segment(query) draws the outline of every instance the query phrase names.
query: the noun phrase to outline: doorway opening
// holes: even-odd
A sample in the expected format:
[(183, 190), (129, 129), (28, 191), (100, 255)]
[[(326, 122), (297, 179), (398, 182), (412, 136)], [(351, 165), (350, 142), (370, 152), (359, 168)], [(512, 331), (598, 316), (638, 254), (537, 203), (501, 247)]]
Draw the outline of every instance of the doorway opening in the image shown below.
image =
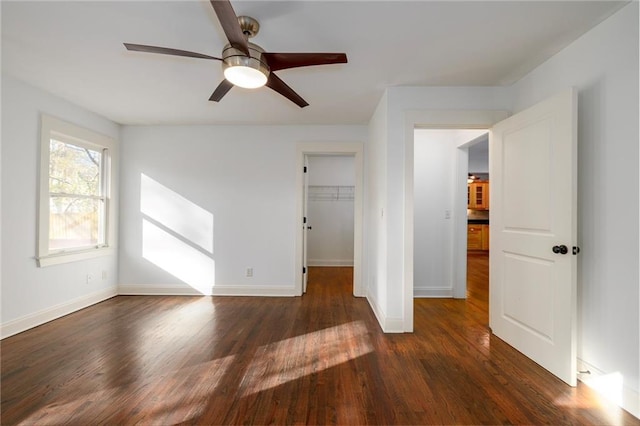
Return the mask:
[[(403, 260), (402, 273), (404, 278), (402, 282), (402, 321), (398, 331), (407, 332), (413, 332), (414, 326), (414, 216), (414, 142), (416, 129), (487, 129), (508, 116), (508, 112), (499, 110), (426, 110), (422, 111), (409, 111), (404, 114), (404, 197), (403, 238)], [(461, 262), (461, 255), (456, 255), (456, 264), (452, 267), (454, 274), (453, 283), (465, 283), (466, 275), (464, 268), (466, 264), (466, 258), (463, 262), (461, 267), (457, 262)], [(466, 254), (466, 232), (454, 234), (453, 249), (456, 254)], [(468, 166), (468, 159), (466, 150), (458, 150), (456, 157), (456, 164), (462, 164)], [(466, 177), (461, 177), (456, 185), (464, 195), (466, 191)], [(463, 216), (451, 220), (462, 223), (453, 229), (463, 229), (465, 221)], [(464, 297), (464, 293), (460, 296), (460, 285), (455, 285), (453, 297)], [(465, 209), (466, 202), (465, 198), (457, 198), (461, 204), (461, 209)]]
[[(306, 249), (307, 283), (311, 285), (332, 285), (344, 281), (346, 277), (352, 277), (354, 262), (354, 211), (355, 189), (355, 155), (329, 155), (306, 155), (305, 161), (308, 178), (306, 194)], [(307, 286), (302, 289), (306, 293)], [(349, 292), (353, 293), (352, 287)]]
[(414, 246), (413, 257), (414, 297), (467, 298), (467, 255), (488, 256), (489, 196), (488, 133), (486, 129), (437, 129), (419, 128), (414, 131), (413, 199), (414, 203)]
[[(317, 266), (342, 265), (349, 263), (353, 269), (352, 274), (352, 295), (360, 297), (365, 295), (361, 280), (362, 275), (363, 229), (363, 145), (359, 143), (298, 143), (297, 148), (297, 210), (296, 255), (296, 294), (300, 295), (304, 294), (308, 277), (309, 261)], [(329, 247), (331, 239), (319, 234), (321, 230), (331, 234), (339, 239), (340, 248)], [(338, 218), (329, 214), (328, 210), (333, 210), (333, 214), (339, 214), (341, 217), (338, 224), (330, 223)], [(316, 218), (309, 217), (309, 207), (316, 208)], [(316, 167), (317, 173), (311, 172), (311, 166)], [(313, 246), (309, 246), (310, 237)], [(318, 222), (315, 226), (312, 220)], [(336, 175), (341, 172), (342, 177)]]
[(466, 149), (468, 161), (467, 176), (467, 192), (466, 196), (467, 208), (466, 212), (467, 220), (467, 255), (463, 258), (466, 262), (466, 276), (465, 283), (474, 282), (473, 288), (465, 287), (465, 296), (469, 299), (471, 291), (475, 292), (474, 296), (475, 300), (487, 300), (488, 305), (489, 288), (490, 238), (490, 185), (489, 162), (489, 147), (488, 132), (485, 132), (474, 139), (464, 144), (460, 149)]

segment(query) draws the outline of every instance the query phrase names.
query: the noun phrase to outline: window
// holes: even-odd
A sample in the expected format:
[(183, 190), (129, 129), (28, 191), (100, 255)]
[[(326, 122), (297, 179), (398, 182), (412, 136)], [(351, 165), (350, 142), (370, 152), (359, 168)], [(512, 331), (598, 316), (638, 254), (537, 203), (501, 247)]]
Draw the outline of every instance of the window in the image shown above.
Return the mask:
[(41, 153), (38, 246), (38, 265), (44, 266), (89, 258), (110, 253), (109, 221), (110, 213), (109, 197), (111, 157), (110, 150), (115, 147), (115, 141), (104, 136), (43, 114), (41, 130)]

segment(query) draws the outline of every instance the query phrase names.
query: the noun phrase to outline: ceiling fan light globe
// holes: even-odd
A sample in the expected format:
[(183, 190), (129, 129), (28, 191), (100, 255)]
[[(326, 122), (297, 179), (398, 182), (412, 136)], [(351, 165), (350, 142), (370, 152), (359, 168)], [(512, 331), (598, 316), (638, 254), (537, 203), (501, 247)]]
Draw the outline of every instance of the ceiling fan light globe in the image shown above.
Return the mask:
[(267, 81), (267, 75), (262, 72), (261, 70), (247, 66), (240, 65), (237, 65), (224, 68), (224, 77), (236, 86), (244, 88), (253, 89), (261, 87), (265, 85)]
[(262, 56), (264, 51), (261, 47), (252, 43), (248, 43), (250, 56), (246, 56), (243, 52), (227, 44), (223, 50), (223, 55), (222, 68), (226, 80), (239, 87), (253, 89), (264, 86), (267, 82), (270, 70), (265, 60), (264, 62)]

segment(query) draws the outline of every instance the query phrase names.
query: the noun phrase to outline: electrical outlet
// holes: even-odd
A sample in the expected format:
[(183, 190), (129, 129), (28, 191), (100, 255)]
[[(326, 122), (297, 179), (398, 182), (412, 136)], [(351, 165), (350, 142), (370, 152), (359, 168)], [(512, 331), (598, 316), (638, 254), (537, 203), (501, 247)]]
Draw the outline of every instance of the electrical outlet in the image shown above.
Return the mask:
[(90, 273), (86, 275), (86, 280), (87, 284), (91, 284), (94, 279), (94, 278), (93, 274)]
[(246, 277), (253, 277), (253, 268), (247, 268), (246, 271)]

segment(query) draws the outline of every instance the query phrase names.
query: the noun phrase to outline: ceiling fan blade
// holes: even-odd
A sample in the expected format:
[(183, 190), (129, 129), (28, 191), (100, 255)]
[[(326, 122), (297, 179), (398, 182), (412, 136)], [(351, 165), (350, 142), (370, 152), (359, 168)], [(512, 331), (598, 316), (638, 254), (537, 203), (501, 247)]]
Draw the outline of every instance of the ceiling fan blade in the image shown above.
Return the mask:
[(213, 93), (209, 99), (211, 101), (219, 102), (233, 86), (233, 84), (227, 80), (225, 78), (218, 86)]
[(135, 51), (163, 54), (197, 58), (219, 60), (221, 61), (223, 59), (215, 57), (194, 52), (187, 51), (176, 49), (144, 45), (127, 43), (124, 43), (124, 46), (128, 49), (126, 50)]
[(250, 57), (247, 39), (243, 33), (236, 14), (233, 9), (231, 3), (227, 0), (210, 0), (215, 12), (228, 40), (231, 46), (243, 52)]
[(343, 53), (278, 53), (266, 52), (261, 55), (266, 59), (271, 71), (300, 67), (341, 63), (347, 63), (347, 56)]
[(301, 97), (283, 81), (273, 73), (270, 73), (266, 85), (273, 90), (279, 93), (288, 99), (295, 103), (300, 107), (303, 108), (309, 105), (305, 100)]

